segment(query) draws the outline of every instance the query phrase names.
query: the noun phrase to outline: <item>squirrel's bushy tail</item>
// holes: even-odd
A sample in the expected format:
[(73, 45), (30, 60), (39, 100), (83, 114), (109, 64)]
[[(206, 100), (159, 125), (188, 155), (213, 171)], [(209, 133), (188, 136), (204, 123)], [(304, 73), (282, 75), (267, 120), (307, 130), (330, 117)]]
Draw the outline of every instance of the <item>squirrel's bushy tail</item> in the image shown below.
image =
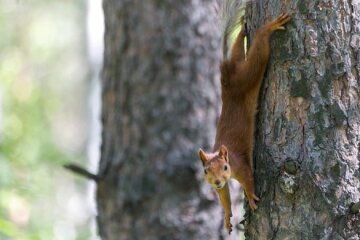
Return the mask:
[(228, 59), (231, 37), (232, 33), (242, 24), (244, 16), (245, 16), (245, 8), (248, 2), (252, 1), (250, 0), (223, 0), (221, 4), (221, 28), (223, 32), (222, 33), (222, 50), (223, 60)]

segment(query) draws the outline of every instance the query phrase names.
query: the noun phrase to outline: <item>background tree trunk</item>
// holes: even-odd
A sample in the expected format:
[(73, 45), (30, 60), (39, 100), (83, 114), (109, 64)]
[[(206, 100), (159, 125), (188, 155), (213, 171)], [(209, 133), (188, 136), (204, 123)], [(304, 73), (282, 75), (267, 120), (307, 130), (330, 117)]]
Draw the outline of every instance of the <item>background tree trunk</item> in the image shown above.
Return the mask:
[(247, 239), (360, 239), (359, 205), (351, 205), (360, 201), (360, 172), (359, 168), (360, 148), (360, 51), (360, 1), (340, 1), (319, 0), (315, 1), (295, 0), (285, 1), (281, 0), (269, 1), (255, 1), (250, 9), (248, 25), (252, 33), (268, 19), (273, 18), (285, 11), (293, 14), (293, 18), (284, 31), (275, 33), (271, 40), (272, 51), (267, 73), (263, 86), (259, 108), (255, 150), (255, 159), (257, 195), (260, 196), (259, 209), (247, 219), (246, 231)]
[(196, 153), (201, 146), (209, 150), (214, 141), (215, 127), (220, 105), (218, 68), (220, 49), (220, 38), (219, 29), (213, 24), (217, 21), (214, 9), (214, 1), (205, 0), (197, 1), (163, 1), (151, 0), (145, 1), (105, 0), (103, 5), (105, 16), (105, 48), (103, 78), (103, 108), (102, 112), (103, 130), (100, 169), (99, 174), (105, 177), (99, 182), (97, 194), (99, 231), (102, 239), (221, 239), (224, 232), (221, 208), (214, 193), (199, 174), (200, 161)]

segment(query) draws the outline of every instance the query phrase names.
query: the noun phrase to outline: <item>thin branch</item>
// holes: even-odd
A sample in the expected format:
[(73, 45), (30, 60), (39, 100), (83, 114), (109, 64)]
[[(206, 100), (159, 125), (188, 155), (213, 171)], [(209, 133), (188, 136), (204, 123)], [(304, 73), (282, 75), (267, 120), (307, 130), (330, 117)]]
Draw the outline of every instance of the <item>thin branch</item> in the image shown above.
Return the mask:
[(100, 178), (98, 175), (91, 173), (85, 169), (77, 165), (73, 164), (66, 164), (62, 166), (64, 167), (64, 168), (76, 174), (91, 180), (95, 180), (93, 181), (97, 182), (101, 179)]

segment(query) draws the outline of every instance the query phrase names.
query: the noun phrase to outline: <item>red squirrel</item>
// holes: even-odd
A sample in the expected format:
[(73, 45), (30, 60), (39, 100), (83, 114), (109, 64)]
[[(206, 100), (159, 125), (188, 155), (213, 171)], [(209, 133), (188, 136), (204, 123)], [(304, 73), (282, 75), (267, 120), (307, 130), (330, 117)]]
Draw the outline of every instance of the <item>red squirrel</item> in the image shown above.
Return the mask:
[(244, 47), (244, 38), (246, 35), (244, 25), (238, 35), (232, 47), (231, 52), (229, 57), (227, 57), (227, 45), (228, 37), (239, 22), (240, 8), (238, 3), (233, 3), (237, 0), (225, 0), (225, 13), (230, 10), (227, 21), (225, 24), (223, 36), (223, 59), (220, 64), (222, 100), (222, 109), (217, 128), (215, 143), (212, 152), (205, 152), (200, 148), (199, 155), (204, 168), (205, 179), (217, 192), (225, 214), (224, 218), (225, 226), (230, 235), (232, 228), (230, 220), (232, 216), (230, 195), (228, 181), (231, 178), (235, 178), (242, 185), (249, 203), (250, 207), (253, 211), (257, 209), (256, 203), (259, 199), (255, 194), (252, 160), (255, 118), (259, 91), (269, 58), (270, 48), (269, 42), (271, 34), (277, 30), (284, 29), (283, 25), (290, 20), (289, 14), (282, 14), (272, 21), (266, 24), (257, 30), (254, 38), (245, 56)]

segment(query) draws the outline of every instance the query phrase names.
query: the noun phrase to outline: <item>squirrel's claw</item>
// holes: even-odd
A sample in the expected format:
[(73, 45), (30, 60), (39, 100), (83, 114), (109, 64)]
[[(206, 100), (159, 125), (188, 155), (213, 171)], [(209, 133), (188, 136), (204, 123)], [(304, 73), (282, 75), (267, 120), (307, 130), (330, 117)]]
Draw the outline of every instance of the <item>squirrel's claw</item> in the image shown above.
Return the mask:
[(257, 201), (261, 200), (259, 199), (254, 193), (252, 197)]
[(276, 30), (282, 30), (286, 28), (283, 25), (289, 21), (290, 21), (291, 17), (289, 14), (286, 14), (285, 13), (281, 14), (276, 20), (275, 18), (274, 25), (278, 26), (277, 27)]
[(252, 200), (249, 199), (249, 204), (251, 209), (253, 210), (251, 211), (255, 211), (258, 207), (255, 202), (254, 199), (250, 199)]
[(283, 25), (290, 21), (291, 17), (290, 15), (286, 13), (282, 13), (274, 20), (268, 24), (269, 30), (272, 31), (280, 30), (284, 30), (286, 28)]
[(259, 201), (259, 198), (254, 194), (252, 194), (252, 197), (248, 199), (249, 201), (249, 205), (252, 210), (255, 211), (258, 207), (255, 202), (255, 201)]
[(232, 230), (232, 225), (230, 221), (231, 217), (232, 216), (227, 216), (229, 217), (225, 217), (225, 226), (228, 232), (228, 234), (231, 234)]
[(256, 193), (249, 193), (247, 196), (249, 205), (252, 211), (255, 211), (258, 207), (255, 202), (255, 201), (259, 201), (260, 199), (254, 194)]
[(226, 226), (226, 228), (228, 232), (229, 236), (231, 234), (232, 230), (232, 224), (230, 223), (229, 222)]

